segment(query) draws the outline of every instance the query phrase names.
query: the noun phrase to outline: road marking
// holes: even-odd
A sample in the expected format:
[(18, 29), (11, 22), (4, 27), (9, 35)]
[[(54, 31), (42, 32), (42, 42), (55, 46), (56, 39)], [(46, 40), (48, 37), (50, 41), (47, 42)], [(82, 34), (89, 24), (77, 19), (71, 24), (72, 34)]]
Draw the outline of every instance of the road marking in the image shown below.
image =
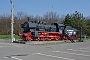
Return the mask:
[(19, 47), (23, 47), (18, 45), (13, 44), (9, 44), (6, 46), (14, 47), (12, 46)]
[(68, 49), (66, 50), (74, 51), (78, 52), (76, 51), (83, 52), (90, 52), (90, 51), (86, 51), (80, 50)]
[(21, 47), (23, 46), (15, 45), (10, 45), (13, 46), (17, 47)]
[(3, 48), (8, 46), (0, 46), (0, 48)]
[(35, 55), (47, 56), (48, 57), (57, 58), (67, 60), (76, 60), (74, 59), (73, 59), (62, 57), (51, 55), (39, 53), (32, 53)]
[(14, 47), (12, 46), (17, 47), (21, 47), (23, 46), (13, 45), (9, 45), (11, 44), (8, 45), (0, 46), (0, 48), (9, 47)]
[(22, 59), (15, 57), (11, 56), (7, 56), (3, 58), (11, 58), (17, 60), (22, 60)]
[(73, 53), (67, 52), (57, 51), (53, 51), (51, 52), (55, 52), (59, 53), (57, 52), (63, 53), (75, 55), (83, 56), (90, 57), (90, 55), (81, 54)]
[(0, 48), (4, 47), (5, 46), (0, 46)]
[(87, 48), (77, 48), (80, 49), (88, 49), (90, 47), (85, 47)]

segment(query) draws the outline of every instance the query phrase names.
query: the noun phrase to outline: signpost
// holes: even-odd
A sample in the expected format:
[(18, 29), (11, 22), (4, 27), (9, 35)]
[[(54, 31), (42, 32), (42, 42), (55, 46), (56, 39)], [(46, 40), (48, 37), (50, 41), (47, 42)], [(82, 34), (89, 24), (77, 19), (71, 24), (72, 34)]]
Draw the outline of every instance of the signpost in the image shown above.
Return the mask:
[(10, 0), (11, 6), (11, 39), (13, 43), (14, 39), (13, 29), (14, 17), (14, 3), (13, 5), (12, 0)]

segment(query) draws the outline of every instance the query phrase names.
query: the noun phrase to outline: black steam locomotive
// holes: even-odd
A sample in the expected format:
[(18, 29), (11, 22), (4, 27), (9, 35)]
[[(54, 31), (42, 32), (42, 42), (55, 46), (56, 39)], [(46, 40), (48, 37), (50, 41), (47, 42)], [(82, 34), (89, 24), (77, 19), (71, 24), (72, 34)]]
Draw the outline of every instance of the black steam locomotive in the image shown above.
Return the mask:
[(34, 20), (36, 21), (31, 21), (28, 19), (29, 20), (23, 23), (25, 24), (21, 24), (21, 28), (23, 28), (23, 33), (22, 31), (19, 35), (22, 39), (23, 37), (23, 40), (29, 41), (33, 41), (34, 40), (39, 41), (44, 40), (42, 41), (50, 40), (48, 41), (57, 40), (71, 40), (69, 41), (74, 42), (74, 40), (76, 33), (76, 29), (75, 29), (70, 26), (65, 26), (64, 24), (60, 24), (56, 23), (48, 24), (44, 22), (38, 21)]

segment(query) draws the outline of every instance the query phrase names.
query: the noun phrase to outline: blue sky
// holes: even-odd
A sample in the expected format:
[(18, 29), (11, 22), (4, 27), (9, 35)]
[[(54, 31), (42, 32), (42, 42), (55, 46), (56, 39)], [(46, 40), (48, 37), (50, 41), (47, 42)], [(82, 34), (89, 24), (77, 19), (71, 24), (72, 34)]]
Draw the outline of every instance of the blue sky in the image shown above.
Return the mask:
[[(41, 16), (47, 12), (54, 11), (52, 12), (56, 12), (61, 15), (64, 15), (68, 13), (73, 13), (77, 10), (79, 12), (83, 13), (85, 17), (86, 16), (89, 16), (90, 14), (90, 0), (12, 0), (14, 4), (14, 13), (16, 14), (18, 12), (24, 12), (30, 15), (35, 15), (33, 16), (37, 15)], [(0, 15), (6, 13), (4, 14), (9, 14), (12, 12), (10, 11), (11, 7), (10, 0), (0, 0)], [(53, 5), (53, 9), (52, 7)]]

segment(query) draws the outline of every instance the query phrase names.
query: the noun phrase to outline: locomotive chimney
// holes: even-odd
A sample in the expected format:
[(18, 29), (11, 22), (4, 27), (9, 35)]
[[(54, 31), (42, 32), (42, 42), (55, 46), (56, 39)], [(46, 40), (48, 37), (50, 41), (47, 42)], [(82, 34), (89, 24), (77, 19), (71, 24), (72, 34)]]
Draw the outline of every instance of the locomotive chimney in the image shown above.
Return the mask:
[(30, 22), (30, 17), (28, 17), (28, 22)]

